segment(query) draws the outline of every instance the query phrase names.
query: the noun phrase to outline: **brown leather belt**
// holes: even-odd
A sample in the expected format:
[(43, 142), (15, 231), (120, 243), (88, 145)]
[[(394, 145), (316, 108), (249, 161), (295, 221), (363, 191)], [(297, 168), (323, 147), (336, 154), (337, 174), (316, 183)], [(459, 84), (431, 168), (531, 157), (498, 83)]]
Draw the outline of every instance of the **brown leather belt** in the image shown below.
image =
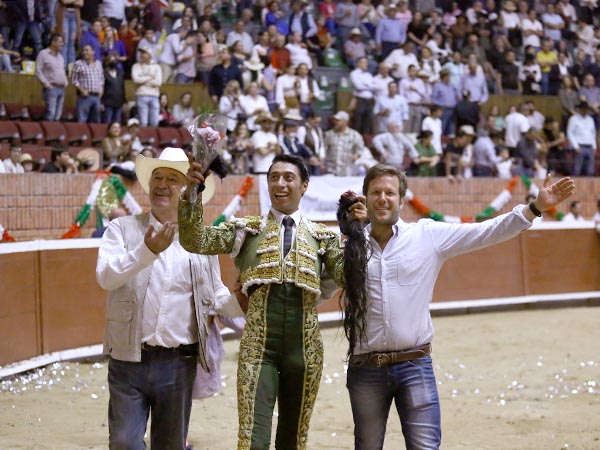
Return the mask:
[(367, 366), (380, 368), (389, 366), (390, 365), (413, 360), (431, 354), (431, 344), (430, 343), (417, 347), (401, 351), (383, 352), (373, 352), (356, 355), (352, 355), (349, 361), (349, 365), (355, 367)]

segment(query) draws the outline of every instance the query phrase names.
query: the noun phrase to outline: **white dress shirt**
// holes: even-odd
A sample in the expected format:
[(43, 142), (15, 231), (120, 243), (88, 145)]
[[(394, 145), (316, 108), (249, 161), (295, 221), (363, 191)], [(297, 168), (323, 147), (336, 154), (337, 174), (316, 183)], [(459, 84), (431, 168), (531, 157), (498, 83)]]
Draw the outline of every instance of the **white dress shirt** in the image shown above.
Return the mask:
[[(291, 247), (293, 249), (296, 235), (296, 231), (301, 220), (301, 214), (299, 210), (298, 210), (293, 213), (288, 215), (272, 207), (270, 210), (276, 220), (280, 226), (280, 247), (283, 253), (284, 241), (284, 234), (285, 228), (282, 224), (284, 217), (288, 216), (292, 218), (294, 222), (292, 229), (292, 234)], [(286, 257), (282, 254), (282, 258)]]
[(0, 164), (3, 168), (4, 169), (3, 173), (9, 173), (20, 174), (24, 173), (24, 169), (22, 165), (19, 163), (15, 163), (9, 158), (8, 158), (4, 160), (2, 164)]
[[(522, 212), (523, 205), (518, 205), (511, 212), (481, 223), (465, 224), (453, 224), (424, 219), (414, 223), (406, 223), (400, 219), (393, 227), (393, 234), (383, 251), (375, 240), (369, 237), (372, 250), (368, 264), (367, 288), (368, 296), (366, 342), (357, 343), (355, 355), (375, 351), (396, 351), (410, 349), (433, 341), (434, 331), (429, 310), (435, 283), (443, 263), (449, 258), (508, 240), (531, 226), (531, 222), (526, 219)], [(372, 229), (368, 225), (367, 234)]]

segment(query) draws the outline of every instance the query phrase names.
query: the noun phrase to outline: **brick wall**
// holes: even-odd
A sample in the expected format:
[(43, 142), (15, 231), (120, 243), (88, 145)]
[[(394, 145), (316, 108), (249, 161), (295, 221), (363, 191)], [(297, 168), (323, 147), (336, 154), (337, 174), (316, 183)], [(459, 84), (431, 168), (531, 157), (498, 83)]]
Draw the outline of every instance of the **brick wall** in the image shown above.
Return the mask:
[[(18, 240), (45, 239), (57, 239), (68, 230), (85, 202), (94, 181), (94, 175), (85, 174), (73, 175), (55, 175), (45, 174), (23, 175), (11, 175), (1, 174), (0, 179), (0, 222), (10, 234)], [(507, 181), (494, 179), (470, 179), (458, 184), (452, 184), (442, 178), (409, 178), (409, 187), (420, 200), (432, 209), (442, 214), (458, 216), (473, 216), (482, 211), (507, 185)], [(205, 210), (207, 222), (215, 219), (238, 191), (244, 180), (243, 176), (228, 176), (223, 183), (217, 181), (217, 193)], [(590, 218), (596, 210), (596, 202), (600, 195), (600, 178), (580, 178), (576, 180), (577, 192), (574, 198), (583, 202), (585, 218)], [(259, 214), (257, 182), (240, 210), (240, 215)], [(144, 209), (149, 207), (147, 196), (136, 183), (126, 186)], [(526, 193), (524, 186), (519, 183), (513, 192), (513, 198), (503, 213), (523, 201)], [(406, 204), (401, 215), (406, 221), (413, 221), (419, 218), (410, 205)], [(95, 226), (96, 218), (93, 212), (82, 232), (82, 237), (89, 237)], [(568, 212), (568, 205), (562, 205), (560, 211)]]

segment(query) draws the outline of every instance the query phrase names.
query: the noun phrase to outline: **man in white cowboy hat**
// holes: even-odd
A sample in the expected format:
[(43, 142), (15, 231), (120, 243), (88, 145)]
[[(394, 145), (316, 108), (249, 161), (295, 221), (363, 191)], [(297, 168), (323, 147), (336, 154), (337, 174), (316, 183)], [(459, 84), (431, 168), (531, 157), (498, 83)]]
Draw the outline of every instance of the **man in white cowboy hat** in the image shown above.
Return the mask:
[(252, 146), (254, 150), (253, 155), (253, 172), (259, 174), (267, 172), (275, 155), (281, 152), (278, 142), (277, 136), (274, 132), (274, 126), (276, 122), (275, 118), (268, 111), (258, 115), (254, 123), (261, 128), (252, 134)]
[[(206, 370), (206, 341), (208, 333), (207, 316), (210, 310), (229, 316), (239, 316), (243, 314), (236, 299), (222, 283), (217, 257), (191, 254), (182, 248), (179, 242), (177, 214), (181, 190), (186, 183), (185, 175), (189, 166), (188, 158), (181, 148), (166, 148), (157, 159), (138, 155), (135, 166), (138, 180), (150, 199), (150, 211), (136, 216), (120, 217), (110, 222), (100, 245), (96, 273), (99, 285), (108, 291), (107, 320), (103, 352), (109, 356), (108, 381), (110, 396), (108, 419), (110, 449), (145, 448), (144, 439), (148, 417), (152, 415), (150, 443), (154, 450), (184, 449), (189, 423), (193, 387), (197, 363)], [(202, 202), (207, 203), (214, 193), (214, 182), (207, 178)]]

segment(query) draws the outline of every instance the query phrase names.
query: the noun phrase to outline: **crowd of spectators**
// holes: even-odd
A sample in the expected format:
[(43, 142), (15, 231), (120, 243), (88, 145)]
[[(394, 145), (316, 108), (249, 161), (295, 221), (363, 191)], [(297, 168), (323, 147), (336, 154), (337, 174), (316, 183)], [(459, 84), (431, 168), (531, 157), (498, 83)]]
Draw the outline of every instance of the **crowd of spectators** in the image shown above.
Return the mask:
[[(109, 124), (111, 144), (103, 141), (104, 162), (125, 161), (144, 149), (119, 140), (132, 119), (140, 126), (189, 126), (195, 115), (191, 92), (183, 95), (172, 108), (161, 87), (167, 83), (186, 84), (205, 83), (216, 110), (228, 117), (228, 145), (224, 155), (233, 173), (262, 173), (276, 153), (285, 152), (304, 157), (313, 174), (359, 175), (377, 161), (388, 162), (416, 176), (446, 176), (451, 182), (474, 176), (510, 177), (516, 174), (543, 177), (546, 172), (594, 176), (600, 107), (600, 11), (596, 1), (487, 0), (461, 1), (438, 0), (244, 1), (103, 0), (0, 1), (0, 70), (15, 71), (24, 59), (35, 61), (35, 73), (43, 87), (47, 120), (60, 120), (66, 86), (73, 85), (77, 92), (76, 119), (81, 122), (103, 122)], [(352, 93), (344, 109), (325, 116), (315, 106), (326, 88), (314, 75), (315, 70), (337, 58), (345, 64)], [(563, 113), (561, 117), (544, 117), (533, 102), (523, 102), (519, 95), (559, 96)], [(491, 94), (515, 97), (509, 112), (488, 104)], [(135, 99), (125, 99), (124, 81), (130, 78), (135, 85)]]

